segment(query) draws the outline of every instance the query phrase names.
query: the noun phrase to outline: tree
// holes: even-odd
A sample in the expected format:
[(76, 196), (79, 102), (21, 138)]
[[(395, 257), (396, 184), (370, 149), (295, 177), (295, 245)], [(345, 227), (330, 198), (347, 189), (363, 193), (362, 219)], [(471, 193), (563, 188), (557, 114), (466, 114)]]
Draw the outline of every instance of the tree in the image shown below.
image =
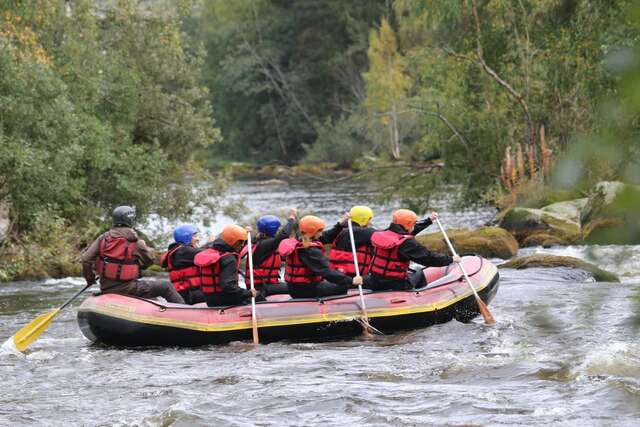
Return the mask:
[(371, 31), (368, 53), (370, 68), (364, 75), (367, 85), (367, 94), (366, 105), (372, 115), (380, 117), (381, 121), (388, 127), (391, 152), (394, 159), (400, 159), (400, 133), (398, 128), (399, 116), (408, 96), (408, 91), (412, 83), (410, 78), (407, 74), (404, 60), (398, 51), (396, 39), (394, 32), (386, 18), (382, 18), (379, 31)]

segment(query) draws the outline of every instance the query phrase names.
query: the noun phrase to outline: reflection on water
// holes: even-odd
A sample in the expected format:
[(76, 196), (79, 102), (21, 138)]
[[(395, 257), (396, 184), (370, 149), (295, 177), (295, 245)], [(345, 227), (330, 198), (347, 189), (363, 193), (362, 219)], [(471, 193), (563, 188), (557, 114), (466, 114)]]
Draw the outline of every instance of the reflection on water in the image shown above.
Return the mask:
[[(247, 342), (193, 349), (159, 348), (132, 350), (88, 346), (77, 327), (74, 307), (63, 311), (25, 356), (0, 349), (0, 376), (3, 388), (0, 398), (0, 425), (144, 425), (148, 426), (273, 425), (323, 426), (332, 425), (554, 425), (569, 426), (598, 425), (636, 426), (640, 415), (640, 348), (636, 318), (640, 291), (640, 247), (551, 248), (551, 252), (588, 258), (594, 252), (606, 267), (623, 271), (625, 284), (594, 283), (581, 273), (566, 269), (501, 270), (501, 287), (490, 308), (499, 323), (486, 328), (479, 319), (467, 325), (454, 322), (368, 340), (363, 338), (327, 343), (269, 344), (255, 348)], [(0, 286), (0, 342), (36, 316), (61, 303), (83, 283), (77, 279), (29, 283), (12, 283)], [(327, 189), (323, 197), (302, 188), (251, 196), (253, 211), (304, 203), (312, 210), (332, 221), (358, 198), (346, 190), (333, 197)], [(448, 225), (475, 225), (488, 215), (484, 212), (449, 213), (441, 206)], [(376, 207), (382, 226), (391, 208)], [(256, 187), (239, 185), (241, 194), (252, 195)], [(626, 259), (616, 268), (613, 260)]]

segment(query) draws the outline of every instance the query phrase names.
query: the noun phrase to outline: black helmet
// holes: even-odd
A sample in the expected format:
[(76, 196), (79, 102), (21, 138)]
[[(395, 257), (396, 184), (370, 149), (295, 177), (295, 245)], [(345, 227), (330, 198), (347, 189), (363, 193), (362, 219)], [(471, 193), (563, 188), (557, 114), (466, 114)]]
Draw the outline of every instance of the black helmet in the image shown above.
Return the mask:
[(135, 208), (128, 206), (120, 206), (115, 208), (112, 214), (113, 225), (116, 226), (121, 225), (129, 227), (133, 227), (134, 223), (136, 219), (136, 213)]

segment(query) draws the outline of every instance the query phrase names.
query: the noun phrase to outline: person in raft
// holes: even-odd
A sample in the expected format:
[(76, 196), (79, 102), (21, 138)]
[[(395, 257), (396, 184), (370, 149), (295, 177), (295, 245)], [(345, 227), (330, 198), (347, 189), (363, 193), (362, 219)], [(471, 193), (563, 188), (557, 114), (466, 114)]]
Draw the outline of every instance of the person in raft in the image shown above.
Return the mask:
[[(374, 232), (371, 237), (371, 242), (374, 248), (374, 253), (370, 264), (369, 273), (363, 286), (374, 291), (395, 290), (405, 290), (412, 289), (415, 285), (424, 284), (422, 270), (418, 271), (415, 278), (410, 279), (407, 271), (411, 261), (426, 267), (435, 266), (445, 266), (455, 262), (460, 262), (459, 256), (452, 257), (431, 252), (417, 242), (412, 234), (418, 220), (415, 212), (405, 209), (399, 209), (393, 213), (391, 223), (386, 230)], [(431, 224), (431, 218), (422, 222)], [(437, 218), (437, 214), (433, 213), (434, 218)]]
[(195, 225), (190, 224), (180, 225), (173, 232), (174, 242), (169, 245), (167, 252), (162, 255), (161, 262), (161, 266), (168, 269), (170, 280), (176, 290), (189, 305), (205, 302), (205, 296), (201, 290), (201, 279), (200, 268), (195, 265), (194, 259), (197, 254), (206, 248), (198, 248), (199, 239), (198, 230)]
[[(282, 261), (280, 254), (278, 252), (278, 246), (282, 241), (290, 236), (296, 223), (297, 213), (297, 209), (293, 208), (289, 210), (287, 224), (278, 232), (282, 223), (278, 217), (271, 215), (266, 215), (259, 218), (257, 222), (258, 233), (252, 241), (254, 276), (254, 285), (256, 289), (263, 297), (276, 294), (288, 294), (288, 286), (280, 281), (280, 272)], [(248, 260), (247, 259), (245, 270), (245, 282), (249, 288), (250, 273)], [(242, 257), (246, 256), (248, 246), (245, 246), (242, 252)]]
[[(369, 225), (374, 216), (373, 212), (368, 206), (354, 206), (350, 210), (348, 214), (352, 221), (354, 241), (355, 241), (356, 253), (360, 273), (364, 278), (368, 273), (371, 260), (374, 252), (374, 248), (371, 242), (371, 237), (377, 230)], [(351, 245), (351, 240), (348, 229), (346, 229), (339, 223), (336, 227), (340, 227), (341, 229), (332, 243), (329, 255), (330, 268), (338, 270), (349, 276), (354, 277), (356, 274)], [(410, 234), (415, 236), (432, 224), (432, 218), (427, 218), (417, 222)], [(434, 211), (431, 216), (438, 216)]]
[(140, 239), (133, 227), (136, 217), (135, 209), (128, 206), (119, 206), (112, 213), (113, 226), (110, 230), (100, 236), (81, 254), (80, 259), (83, 269), (83, 275), (88, 284), (95, 283), (97, 273), (100, 283), (101, 293), (115, 293), (148, 298), (162, 297), (169, 302), (184, 304), (184, 300), (169, 283), (142, 282), (138, 280), (141, 275), (141, 271), (154, 263), (154, 251), (147, 246), (144, 240)]
[(240, 253), (247, 240), (247, 230), (237, 225), (226, 225), (218, 238), (206, 245), (206, 249), (195, 255), (193, 263), (201, 269), (201, 289), (204, 294), (207, 305), (211, 307), (217, 306), (246, 305), (252, 296), (256, 297), (256, 301), (263, 300), (256, 290), (241, 288), (238, 283)]
[(362, 276), (352, 278), (339, 271), (329, 268), (329, 263), (324, 254), (324, 244), (320, 241), (326, 222), (315, 216), (304, 216), (299, 223), (299, 229), (302, 235), (302, 240), (291, 238), (283, 240), (280, 244), (278, 250), (281, 255), (285, 257), (285, 278), (291, 298), (313, 298), (346, 294), (349, 286), (362, 284)]

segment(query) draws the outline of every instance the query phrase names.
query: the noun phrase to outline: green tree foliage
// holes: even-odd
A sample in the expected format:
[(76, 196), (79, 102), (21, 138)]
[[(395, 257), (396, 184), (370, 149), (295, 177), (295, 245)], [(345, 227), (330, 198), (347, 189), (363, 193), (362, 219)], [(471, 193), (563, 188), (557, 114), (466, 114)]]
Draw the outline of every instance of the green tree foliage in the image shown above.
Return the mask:
[(346, 2), (341, 0), (309, 0), (305, 1), (271, 0), (209, 0), (204, 3), (197, 24), (199, 37), (206, 43), (208, 56), (206, 81), (211, 89), (212, 99), (225, 140), (215, 151), (226, 156), (259, 163), (274, 160), (295, 161), (305, 154), (304, 146), (310, 147), (317, 139), (326, 123), (349, 116), (351, 110), (365, 99), (365, 91), (362, 73), (367, 67), (367, 38), (371, 26), (378, 21), (385, 8), (385, 1)]
[[(421, 117), (416, 142), (412, 147), (414, 159), (438, 153), (446, 163), (442, 173), (436, 177), (425, 174), (413, 176), (416, 192), (404, 192), (407, 196), (414, 197), (435, 179), (462, 183), (472, 197), (498, 184), (506, 148), (511, 151), (516, 170), (519, 166), (527, 179), (541, 179), (551, 154), (565, 151), (576, 135), (597, 131), (603, 125), (597, 114), (597, 100), (615, 93), (615, 78), (603, 65), (603, 59), (611, 50), (629, 43), (636, 33), (627, 20), (624, 2), (594, 1), (589, 2), (534, 0), (503, 1), (461, 0), (446, 2), (436, 1), (396, 0), (394, 6), (400, 50), (408, 64), (407, 69), (413, 82), (408, 111)], [(544, 125), (546, 138), (541, 139)]]
[(212, 120), (208, 91), (201, 83), (202, 52), (196, 49), (181, 29), (182, 19), (178, 13), (141, 8), (135, 1), (119, 1), (112, 5), (81, 0), (72, 2), (52, 0), (14, 2), (0, 1), (0, 201), (9, 201), (16, 232), (26, 231), (45, 213), (74, 221), (95, 220), (116, 204), (134, 204), (142, 215), (153, 212), (172, 217), (188, 211), (196, 195), (187, 179), (194, 173), (203, 175), (193, 158), (221, 137)]
[(391, 152), (394, 159), (400, 159), (400, 143), (399, 116), (402, 112), (412, 82), (407, 74), (404, 58), (398, 52), (395, 34), (386, 18), (382, 18), (379, 31), (371, 31), (368, 53), (370, 66), (364, 77), (367, 84), (367, 97), (365, 103), (373, 116), (379, 116), (379, 120), (388, 128)]

